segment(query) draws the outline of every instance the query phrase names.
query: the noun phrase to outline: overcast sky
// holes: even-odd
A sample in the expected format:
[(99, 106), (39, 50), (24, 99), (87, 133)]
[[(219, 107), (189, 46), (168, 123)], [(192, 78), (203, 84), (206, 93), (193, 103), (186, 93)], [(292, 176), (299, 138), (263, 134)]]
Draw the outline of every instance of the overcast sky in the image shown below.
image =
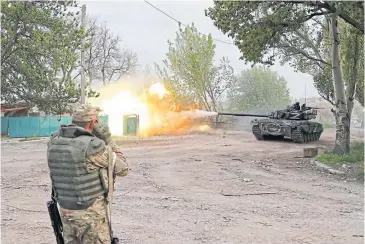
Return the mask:
[[(140, 65), (143, 69), (147, 64), (154, 68), (154, 62), (160, 63), (166, 56), (168, 49), (167, 40), (174, 40), (176, 32), (178, 29), (178, 24), (142, 0), (118, 1), (81, 1), (82, 4), (86, 4), (86, 8), (87, 16), (98, 19), (103, 22), (105, 21), (108, 28), (119, 35), (123, 41), (123, 47), (130, 49), (137, 53)], [(171, 1), (148, 1), (184, 24), (190, 24), (193, 22), (199, 31), (205, 34), (211, 33), (213, 38), (218, 39), (232, 43), (232, 40), (219, 31), (213, 24), (212, 20), (204, 15), (204, 9), (213, 6), (213, 1), (206, 0), (204, 1), (195, 0), (177, 1), (169, 0)], [(292, 67), (277, 64), (271, 68), (287, 79), (290, 94), (293, 98), (304, 97), (304, 88), (306, 88), (307, 97), (319, 96), (313, 84), (312, 78), (309, 74), (296, 73)], [(244, 61), (239, 60), (240, 53), (236, 46), (218, 42), (216, 42), (216, 62), (223, 56), (228, 57), (236, 73), (244, 69), (249, 67), (245, 65)]]

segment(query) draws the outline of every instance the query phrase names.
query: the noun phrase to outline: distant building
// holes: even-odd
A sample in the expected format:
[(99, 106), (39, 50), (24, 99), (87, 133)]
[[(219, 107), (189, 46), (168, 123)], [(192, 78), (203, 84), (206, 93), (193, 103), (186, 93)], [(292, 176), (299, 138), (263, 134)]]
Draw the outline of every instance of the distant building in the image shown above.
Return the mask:
[(1, 117), (16, 117), (29, 116), (29, 111), (30, 111), (29, 107), (24, 104), (7, 104), (3, 103), (5, 104), (1, 104)]
[[(23, 103), (9, 104), (11, 103), (2, 103), (1, 106), (1, 117), (25, 117), (30, 116), (34, 117), (38, 116), (43, 117), (47, 116), (47, 114), (36, 106), (34, 106), (30, 108), (27, 104)], [(74, 110), (77, 105), (79, 105), (76, 103), (74, 104), (69, 104), (70, 111)], [(70, 116), (70, 113), (65, 113), (60, 116)], [(48, 115), (52, 116), (56, 116), (57, 115), (51, 114)]]

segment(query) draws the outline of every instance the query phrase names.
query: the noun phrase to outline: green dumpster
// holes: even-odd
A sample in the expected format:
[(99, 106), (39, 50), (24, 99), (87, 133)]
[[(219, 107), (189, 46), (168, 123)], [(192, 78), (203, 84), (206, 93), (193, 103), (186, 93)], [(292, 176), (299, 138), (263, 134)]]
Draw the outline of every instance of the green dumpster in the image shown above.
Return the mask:
[(139, 126), (139, 116), (136, 114), (124, 114), (123, 117), (123, 135), (126, 136), (135, 136), (138, 134)]

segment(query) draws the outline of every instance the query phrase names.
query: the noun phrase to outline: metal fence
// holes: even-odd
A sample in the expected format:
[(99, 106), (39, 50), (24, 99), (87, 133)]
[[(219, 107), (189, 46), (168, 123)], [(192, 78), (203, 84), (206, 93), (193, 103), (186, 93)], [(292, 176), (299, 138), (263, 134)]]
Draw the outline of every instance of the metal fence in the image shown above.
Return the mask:
[[(53, 132), (58, 130), (61, 125), (67, 124), (71, 124), (71, 116), (52, 116), (48, 117), (1, 117), (1, 135), (7, 135), (12, 138), (31, 137), (48, 137)], [(104, 122), (104, 123), (108, 124), (108, 116), (99, 116)]]

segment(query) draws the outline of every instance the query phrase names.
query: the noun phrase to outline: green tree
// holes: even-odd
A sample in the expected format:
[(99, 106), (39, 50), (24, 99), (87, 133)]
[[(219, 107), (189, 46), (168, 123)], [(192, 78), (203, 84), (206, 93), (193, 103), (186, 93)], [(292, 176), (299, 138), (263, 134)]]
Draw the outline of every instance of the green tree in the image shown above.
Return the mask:
[[(341, 154), (349, 151), (350, 139), (350, 125), (355, 99), (363, 105), (364, 101), (363, 96), (364, 91), (363, 86), (364, 74), (363, 51), (363, 36), (357, 29), (340, 19), (337, 21), (333, 16), (329, 18), (338, 23), (333, 26), (331, 21), (327, 21), (327, 25), (323, 26), (323, 44), (321, 48), (326, 63), (321, 65), (321, 69), (311, 69), (309, 73), (313, 75), (315, 85), (320, 95), (333, 105), (337, 109), (332, 111), (335, 117), (337, 127), (335, 152)], [(336, 36), (336, 42), (332, 35), (333, 31), (340, 34)], [(332, 53), (336, 50), (336, 54)], [(337, 46), (334, 50), (334, 45)], [(339, 133), (341, 129), (343, 132)], [(314, 63), (310, 61), (308, 63)]]
[(30, 107), (36, 106), (41, 110), (58, 114), (62, 113), (67, 109), (67, 105), (78, 100), (80, 91), (71, 75), (77, 65), (78, 57), (77, 53), (83, 45), (84, 32), (79, 26), (78, 12), (72, 11), (74, 9), (79, 10), (76, 3), (72, 1), (1, 1), (1, 21), (2, 19), (1, 37), (2, 81), (1, 86), (2, 100), (8, 102), (25, 102)]
[(228, 90), (228, 97), (229, 107), (231, 111), (240, 112), (246, 112), (254, 110), (260, 113), (267, 113), (274, 110), (283, 108), (290, 104), (289, 89), (288, 91), (286, 80), (275, 72), (263, 67), (254, 67), (254, 68), (245, 70), (240, 73), (232, 84), (232, 85)]
[(347, 24), (342, 21), (339, 21), (339, 28), (341, 43), (341, 53), (343, 74), (346, 85), (347, 103), (349, 110), (349, 114), (351, 115), (353, 104), (355, 99), (364, 107), (364, 96), (363, 98), (364, 90), (364, 35), (362, 34), (351, 26)]
[(218, 111), (219, 105), (219, 100), (234, 78), (233, 73), (233, 69), (230, 65), (228, 59), (222, 58), (219, 66), (214, 66), (215, 45), (210, 35), (206, 36), (199, 33), (194, 25), (179, 30), (176, 35), (175, 42), (169, 42), (169, 50), (167, 54), (167, 59), (163, 61), (164, 67), (162, 68), (156, 65), (157, 72), (178, 101), (183, 104), (191, 103), (198, 104), (202, 104), (208, 110)]
[[(343, 3), (339, 2), (311, 1), (264, 2), (260, 1), (250, 2), (215, 1), (215, 7), (207, 9), (206, 14), (213, 20), (215, 25), (225, 33), (235, 39), (235, 43), (242, 53), (242, 59), (251, 62), (272, 65), (276, 59), (280, 58), (283, 62), (287, 62), (302, 72), (310, 73), (315, 76), (316, 85), (319, 89), (320, 94), (329, 100), (331, 89), (328, 82), (328, 66), (331, 66), (334, 87), (333, 92), (335, 99), (334, 104), (336, 108), (335, 113), (337, 124), (336, 142), (335, 153), (341, 154), (349, 152), (349, 122), (349, 116), (347, 108), (341, 69), (341, 61), (338, 53), (339, 41), (337, 33), (337, 16), (363, 35), (363, 22), (364, 18), (363, 11), (363, 2), (349, 2)], [(327, 26), (329, 43), (323, 42), (325, 36), (322, 30)], [(333, 47), (329, 58), (328, 54), (328, 43)], [(322, 29), (315, 28), (316, 25), (322, 26)], [(349, 91), (346, 97), (352, 97)]]
[(214, 25), (226, 34), (234, 39), (237, 46), (240, 50), (242, 54), (241, 58), (249, 62), (271, 64), (278, 58), (276, 50), (281, 40), (291, 37), (297, 30), (305, 25), (314, 24), (318, 23), (318, 17), (322, 17), (332, 13), (337, 13), (339, 17), (359, 31), (364, 35), (364, 23), (363, 2), (338, 2), (316, 1), (214, 1), (214, 7), (208, 9), (205, 14), (213, 20)]

